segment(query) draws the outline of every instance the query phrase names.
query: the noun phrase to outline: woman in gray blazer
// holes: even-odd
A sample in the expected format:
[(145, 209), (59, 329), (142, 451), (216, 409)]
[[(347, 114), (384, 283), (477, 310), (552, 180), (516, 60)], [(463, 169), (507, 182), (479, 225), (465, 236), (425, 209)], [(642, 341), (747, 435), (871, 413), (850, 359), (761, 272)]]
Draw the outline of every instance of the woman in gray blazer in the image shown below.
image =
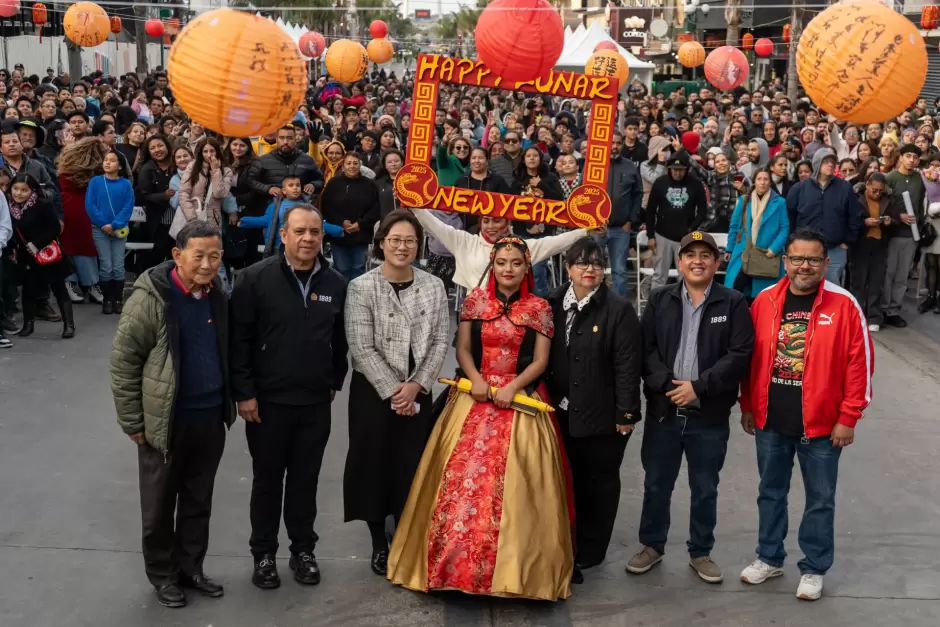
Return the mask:
[(353, 368), (349, 397), (349, 445), (344, 476), (344, 499), (345, 521), (362, 520), (367, 522), (372, 538), (372, 570), (379, 575), (385, 576), (388, 553), (385, 524), (388, 514), (398, 518), (407, 499), (413, 476), (420, 461), (433, 420), (431, 390), (442, 366), (449, 343), (448, 305), (444, 285), (440, 279), (413, 266), (423, 240), (423, 229), (409, 210), (395, 210), (385, 218), (376, 234), (373, 252), (383, 264), (350, 282), (346, 299), (345, 324)]

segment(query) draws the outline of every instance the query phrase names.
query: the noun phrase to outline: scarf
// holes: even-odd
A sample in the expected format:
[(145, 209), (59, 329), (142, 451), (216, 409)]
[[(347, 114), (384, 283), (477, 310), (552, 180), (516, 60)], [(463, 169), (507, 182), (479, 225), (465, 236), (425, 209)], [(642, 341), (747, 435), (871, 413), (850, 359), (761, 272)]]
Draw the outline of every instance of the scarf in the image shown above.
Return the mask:
[(582, 176), (579, 172), (574, 179), (569, 183), (566, 178), (560, 177), (560, 182), (564, 195), (566, 199), (570, 196), (574, 189), (580, 186), (582, 182)]
[(768, 203), (771, 196), (771, 192), (769, 189), (761, 198), (756, 191), (752, 192), (751, 201), (751, 236), (752, 242), (756, 245), (759, 229), (763, 213)]
[(36, 192), (32, 192), (30, 196), (25, 203), (19, 204), (11, 199), (9, 203), (9, 211), (12, 218), (16, 220), (20, 220), (24, 213), (35, 205), (38, 197)]

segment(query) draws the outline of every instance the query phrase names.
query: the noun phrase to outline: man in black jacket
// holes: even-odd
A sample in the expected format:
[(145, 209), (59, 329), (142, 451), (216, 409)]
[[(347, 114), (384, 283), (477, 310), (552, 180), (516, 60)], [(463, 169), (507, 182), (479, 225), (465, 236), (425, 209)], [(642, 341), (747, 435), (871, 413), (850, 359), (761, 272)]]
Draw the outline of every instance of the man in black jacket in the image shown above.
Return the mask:
[(337, 271), (350, 281), (364, 273), (368, 246), (374, 236), (374, 227), (380, 215), (380, 206), (378, 190), (373, 181), (362, 176), (360, 172), (361, 161), (358, 153), (348, 152), (344, 158), (342, 171), (335, 174), (324, 189), (321, 200), (324, 217), (328, 223), (342, 225), (345, 232), (343, 237), (331, 241), (333, 259)]
[(281, 234), (285, 252), (257, 263), (239, 273), (231, 296), (231, 370), (233, 394), (240, 415), (246, 420), (246, 435), (253, 462), (253, 480), (250, 510), (252, 532), (250, 542), (254, 563), (253, 583), (262, 590), (280, 586), (275, 560), (278, 544), (283, 491), (284, 522), (291, 540), (290, 567), (299, 583), (313, 585), (320, 582), (320, 572), (313, 552), (318, 538), (314, 530), (318, 477), (331, 426), (330, 405), (347, 372), (347, 347), (343, 319), (346, 288), (343, 278), (330, 267), (320, 251), (323, 237), (323, 219), (312, 205), (296, 205), (285, 212)]
[(602, 239), (606, 245), (610, 256), (611, 271), (614, 291), (621, 296), (627, 297), (628, 282), (627, 267), (627, 259), (629, 255), (630, 233), (633, 225), (639, 223), (642, 210), (643, 187), (638, 169), (630, 159), (622, 155), (623, 137), (619, 132), (613, 134), (610, 169), (607, 190), (611, 200), (612, 209), (607, 226), (607, 230)]
[(629, 560), (626, 570), (634, 574), (645, 573), (662, 559), (670, 523), (671, 496), (685, 452), (691, 491), (689, 554), (690, 565), (705, 582), (717, 583), (723, 580), (720, 568), (710, 559), (716, 522), (719, 473), (724, 463), (729, 435), (728, 418), (738, 396), (739, 383), (747, 373), (754, 341), (754, 330), (748, 307), (743, 295), (712, 280), (719, 266), (719, 251), (713, 237), (697, 230), (680, 240), (678, 266), (683, 281), (654, 290), (642, 315), (644, 354), (644, 392), (647, 399), (647, 417), (641, 454), (645, 475), (643, 505), (639, 533), (642, 548)]
[(629, 436), (640, 417), (640, 379), (642, 371), (642, 340), (639, 320), (629, 301), (610, 291), (604, 282), (606, 265), (603, 246), (591, 237), (577, 241), (566, 254), (566, 266), (570, 282), (550, 294), (556, 332), (552, 341), (548, 381), (573, 475), (576, 515), (576, 551), (573, 584), (582, 582), (581, 570), (604, 562), (620, 499), (620, 468)]
[(296, 140), (293, 127), (288, 124), (278, 130), (276, 139), (277, 145), (276, 150), (254, 161), (247, 172), (250, 187), (256, 194), (266, 197), (275, 197), (282, 196), (281, 183), (288, 175), (301, 178), (304, 193), (311, 197), (322, 189), (324, 178), (313, 158), (297, 149)]
[(683, 151), (672, 157), (667, 163), (668, 172), (656, 180), (651, 189), (646, 212), (646, 223), (650, 250), (654, 252), (652, 287), (664, 286), (672, 265), (676, 260), (680, 240), (688, 234), (697, 229), (707, 215), (707, 199), (704, 187), (696, 177), (688, 175), (688, 153)]

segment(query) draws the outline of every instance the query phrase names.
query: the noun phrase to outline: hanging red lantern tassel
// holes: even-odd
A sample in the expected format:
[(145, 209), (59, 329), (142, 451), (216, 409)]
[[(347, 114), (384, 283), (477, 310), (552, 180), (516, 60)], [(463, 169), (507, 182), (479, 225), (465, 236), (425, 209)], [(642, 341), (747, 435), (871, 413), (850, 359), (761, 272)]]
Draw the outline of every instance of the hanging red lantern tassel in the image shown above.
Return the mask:
[(42, 42), (42, 35), (43, 27), (47, 22), (47, 9), (45, 5), (41, 3), (35, 3), (32, 8), (32, 23), (38, 27), (39, 37), (39, 41)]

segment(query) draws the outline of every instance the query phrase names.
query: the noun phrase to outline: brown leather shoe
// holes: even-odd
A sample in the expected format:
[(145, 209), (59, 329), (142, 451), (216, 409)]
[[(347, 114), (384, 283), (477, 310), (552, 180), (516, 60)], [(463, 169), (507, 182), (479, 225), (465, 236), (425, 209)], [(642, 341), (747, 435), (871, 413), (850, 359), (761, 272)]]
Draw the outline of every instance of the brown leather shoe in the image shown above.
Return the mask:
[(652, 548), (644, 545), (629, 561), (626, 567), (627, 572), (633, 574), (643, 574), (647, 572), (662, 560), (662, 554)]

